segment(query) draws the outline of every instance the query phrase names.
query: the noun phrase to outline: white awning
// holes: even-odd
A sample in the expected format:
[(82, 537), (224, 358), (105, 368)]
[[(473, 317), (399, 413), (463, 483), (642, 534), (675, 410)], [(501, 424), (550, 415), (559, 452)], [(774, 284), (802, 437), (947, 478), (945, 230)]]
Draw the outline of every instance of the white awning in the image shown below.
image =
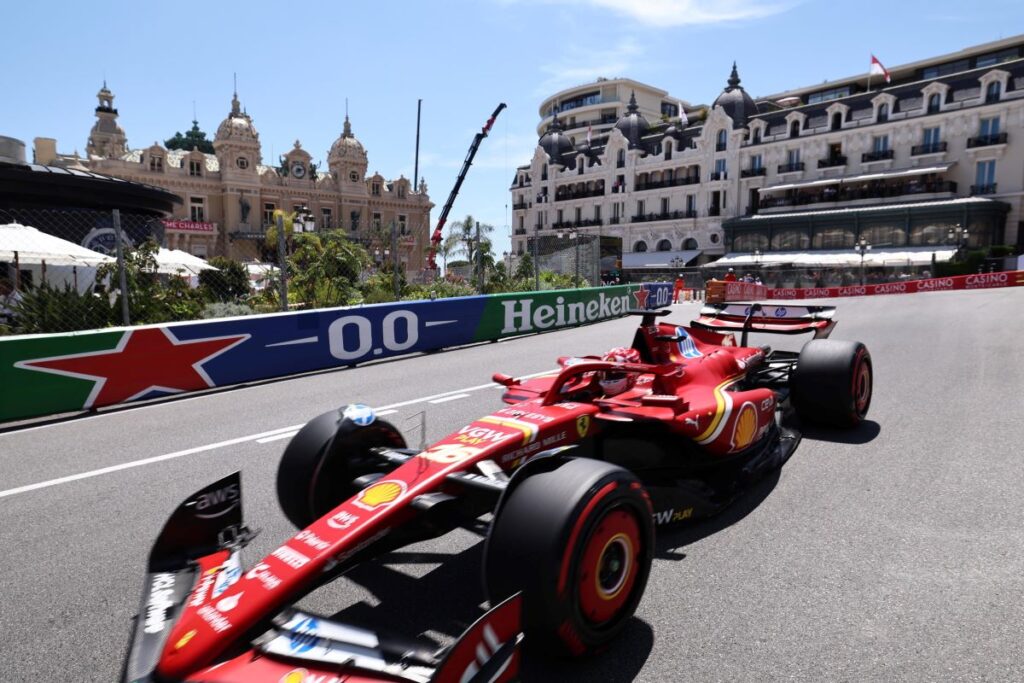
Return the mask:
[(205, 260), (181, 250), (160, 248), (155, 257), (158, 267), (157, 273), (168, 274), (183, 274), (196, 275), (203, 270), (218, 270), (213, 266), (209, 265)]
[(804, 218), (812, 216), (838, 215), (889, 211), (911, 209), (922, 209), (929, 210), (938, 207), (958, 207), (968, 205), (978, 206), (998, 204), (998, 200), (972, 196), (953, 199), (921, 201), (901, 204), (887, 204), (807, 211), (799, 211), (765, 214), (761, 213), (732, 220), (745, 224), (749, 221), (759, 221), (776, 220), (790, 218)]
[(688, 250), (684, 251), (669, 251), (637, 252), (623, 253), (622, 264), (623, 269), (650, 268), (657, 268), (670, 269), (684, 267), (701, 254), (703, 250)]
[[(830, 250), (795, 252), (767, 252), (756, 256), (750, 253), (730, 253), (715, 261), (704, 265), (705, 269), (723, 266), (793, 265), (798, 266), (860, 266), (862, 257), (855, 251), (851, 250)], [(874, 249), (867, 252), (864, 258), (864, 266), (914, 266), (929, 265), (933, 258), (938, 262), (944, 262), (952, 259), (957, 250), (946, 245), (934, 247), (908, 247), (900, 249)]]
[(802, 182), (789, 183), (759, 188), (759, 192), (765, 192), (786, 190), (834, 184), (846, 184), (893, 178), (946, 172), (955, 162), (945, 164), (897, 170), (882, 171), (873, 173), (839, 177)]
[(95, 266), (115, 260), (101, 253), (90, 250), (75, 243), (41, 231), (33, 227), (13, 223), (0, 226), (0, 261), (15, 263), (15, 253), (20, 264), (39, 264), (44, 262), (48, 265), (59, 266)]

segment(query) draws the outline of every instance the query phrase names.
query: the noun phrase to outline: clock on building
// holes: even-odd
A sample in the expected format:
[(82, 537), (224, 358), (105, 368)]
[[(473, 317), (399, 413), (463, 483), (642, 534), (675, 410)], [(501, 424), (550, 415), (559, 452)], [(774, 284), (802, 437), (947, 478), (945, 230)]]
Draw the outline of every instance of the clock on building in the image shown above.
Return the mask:
[(236, 160), (236, 164), (238, 168), (243, 169), (247, 169), (249, 165), (248, 159), (243, 156), (239, 156)]
[(302, 162), (297, 161), (292, 163), (290, 170), (293, 177), (300, 179), (304, 177), (306, 173), (306, 168)]

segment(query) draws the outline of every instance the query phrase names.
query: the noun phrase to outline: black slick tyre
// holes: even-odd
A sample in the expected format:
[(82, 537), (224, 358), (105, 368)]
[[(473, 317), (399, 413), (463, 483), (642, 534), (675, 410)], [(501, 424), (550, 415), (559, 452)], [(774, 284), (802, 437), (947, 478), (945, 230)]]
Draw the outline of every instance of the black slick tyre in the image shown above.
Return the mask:
[(351, 481), (360, 476), (374, 472), (378, 466), (376, 459), (368, 452), (370, 448), (380, 446), (404, 448), (405, 442), (399, 431), (388, 422), (377, 419), (365, 426), (358, 425), (344, 416), (341, 409), (322, 414), (310, 421), (291, 439), (282, 456), (278, 468), (276, 485), (279, 504), (286, 517), (298, 528), (304, 528), (357, 492)]
[(554, 470), (532, 474), (510, 489), (500, 504), (485, 545), (484, 572), (488, 597), (493, 605), (520, 590), (523, 594), (523, 627), (530, 646), (551, 656), (583, 656), (600, 650), (619, 633), (636, 610), (645, 589), (653, 556), (654, 530), (651, 507), (643, 487), (632, 473), (608, 463), (581, 458), (570, 460)]
[(822, 425), (845, 428), (857, 426), (865, 419), (870, 406), (873, 388), (873, 368), (870, 355), (866, 347), (861, 342), (819, 339), (807, 342), (801, 350), (797, 363), (790, 376), (790, 386), (793, 405), (801, 419)]

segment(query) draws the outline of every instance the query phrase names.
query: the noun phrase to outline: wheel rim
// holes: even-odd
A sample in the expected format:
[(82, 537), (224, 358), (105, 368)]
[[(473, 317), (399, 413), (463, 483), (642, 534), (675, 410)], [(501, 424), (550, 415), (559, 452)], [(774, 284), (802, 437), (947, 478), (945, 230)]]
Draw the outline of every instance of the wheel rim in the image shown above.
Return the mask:
[(871, 368), (869, 363), (861, 359), (854, 377), (854, 389), (855, 406), (858, 416), (862, 416), (866, 413), (870, 403), (872, 392), (872, 383)]
[(592, 624), (603, 625), (613, 621), (630, 599), (637, 576), (638, 556), (641, 551), (640, 532), (635, 516), (624, 510), (618, 509), (612, 511), (601, 519), (587, 541), (580, 565), (578, 580), (579, 599), (582, 616)]

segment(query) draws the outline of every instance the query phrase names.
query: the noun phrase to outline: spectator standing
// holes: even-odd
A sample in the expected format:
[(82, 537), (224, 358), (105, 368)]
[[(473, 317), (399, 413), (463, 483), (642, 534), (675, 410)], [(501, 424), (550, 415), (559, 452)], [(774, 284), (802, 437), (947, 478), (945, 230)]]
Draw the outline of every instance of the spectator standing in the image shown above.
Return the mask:
[(679, 303), (680, 296), (683, 288), (684, 287), (684, 283), (682, 274), (678, 274), (674, 282), (673, 293), (673, 303)]
[(723, 280), (727, 282), (735, 282), (737, 279), (735, 272), (733, 268), (729, 268), (728, 271), (724, 277)]

